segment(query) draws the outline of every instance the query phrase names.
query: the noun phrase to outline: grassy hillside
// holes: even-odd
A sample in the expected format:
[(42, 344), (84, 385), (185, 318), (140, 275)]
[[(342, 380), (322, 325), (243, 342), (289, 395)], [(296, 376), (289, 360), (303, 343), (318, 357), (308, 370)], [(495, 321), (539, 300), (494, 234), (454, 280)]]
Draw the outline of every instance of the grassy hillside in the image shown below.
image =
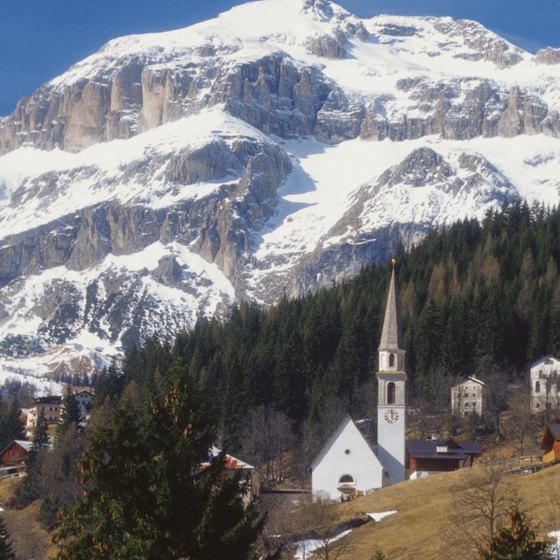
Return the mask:
[(36, 519), (40, 503), (36, 501), (26, 508), (16, 510), (15, 506), (20, 488), (22, 479), (18, 478), (0, 479), (0, 504), (3, 509), (2, 515), (5, 521), (18, 560), (45, 560), (53, 555), (58, 548), (51, 543), (49, 534), (39, 524)]
[[(474, 558), (469, 542), (461, 537), (468, 521), (459, 513), (467, 508), (461, 501), (461, 488), (475, 487), (478, 483), (481, 467), (476, 467), (471, 471), (460, 471), (402, 483), (337, 507), (343, 517), (350, 517), (363, 513), (390, 511), (395, 510), (399, 512), (378, 522), (371, 522), (353, 531), (348, 538), (351, 544), (351, 553), (345, 557), (355, 560), (371, 560), (377, 547), (390, 559), (408, 560), (417, 559), (447, 560), (453, 558)], [(537, 473), (504, 478), (503, 481), (509, 491), (520, 498), (531, 519), (538, 527), (539, 535), (545, 535), (550, 531), (560, 529), (560, 467), (556, 466)]]

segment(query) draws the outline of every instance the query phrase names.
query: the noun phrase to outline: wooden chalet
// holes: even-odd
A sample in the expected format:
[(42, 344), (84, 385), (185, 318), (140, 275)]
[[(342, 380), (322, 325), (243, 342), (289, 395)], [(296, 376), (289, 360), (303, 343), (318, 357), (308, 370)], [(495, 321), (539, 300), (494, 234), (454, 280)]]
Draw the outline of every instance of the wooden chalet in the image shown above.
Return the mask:
[(25, 440), (15, 440), (0, 452), (0, 463), (4, 466), (9, 466), (18, 465), (25, 462), (27, 460), (32, 444), (32, 442)]
[(482, 454), (479, 443), (474, 441), (434, 440), (407, 440), (406, 444), (407, 458), (407, 468), (410, 480), (432, 475), (471, 467), (475, 459)]
[[(260, 496), (261, 486), (261, 479), (260, 475), (255, 467), (243, 461), (228, 454), (223, 455), (224, 466), (226, 473), (232, 476), (238, 475), (241, 484), (245, 484), (248, 491), (243, 500), (247, 503), (252, 499)], [(208, 462), (203, 463), (201, 466), (203, 469), (208, 467), (210, 463), (222, 455), (222, 451), (213, 445), (209, 451)]]
[(543, 463), (550, 463), (560, 461), (560, 423), (548, 423), (545, 429), (541, 444), (541, 448), (543, 451)]

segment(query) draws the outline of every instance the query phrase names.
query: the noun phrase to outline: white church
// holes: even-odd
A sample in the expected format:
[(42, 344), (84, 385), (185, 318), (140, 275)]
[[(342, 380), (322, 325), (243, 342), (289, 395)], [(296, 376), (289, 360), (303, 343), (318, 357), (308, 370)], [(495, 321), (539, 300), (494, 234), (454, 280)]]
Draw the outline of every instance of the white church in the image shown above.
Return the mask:
[(393, 267), (387, 300), (381, 338), (379, 348), (379, 370), (376, 375), (378, 382), (377, 435), (377, 448), (372, 449), (350, 417), (346, 416), (311, 465), (313, 495), (322, 499), (338, 499), (342, 496), (356, 492), (365, 492), (391, 484), (404, 481), (406, 477), (405, 456), (405, 400), (406, 390), (405, 355), (397, 299), (395, 281), (395, 272)]

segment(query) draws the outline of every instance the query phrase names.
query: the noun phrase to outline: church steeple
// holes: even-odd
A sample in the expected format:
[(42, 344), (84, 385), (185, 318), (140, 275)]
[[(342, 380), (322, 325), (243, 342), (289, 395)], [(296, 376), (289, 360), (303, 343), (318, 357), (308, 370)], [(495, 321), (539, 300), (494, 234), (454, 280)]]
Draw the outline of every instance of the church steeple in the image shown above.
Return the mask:
[(398, 308), (395, 281), (395, 270), (393, 266), (390, 283), (386, 306), (382, 332), (379, 346), (379, 350), (398, 350), (403, 348), (403, 342), (401, 325), (400, 320), (400, 314)]
[(389, 372), (404, 371), (405, 363), (405, 355), (399, 309), (398, 305), (396, 287), (394, 260), (393, 265), (386, 305), (382, 331), (379, 347), (379, 370)]
[(405, 356), (396, 289), (395, 264), (394, 259), (385, 312), (382, 333), (379, 346), (379, 370), (377, 374), (378, 386), (378, 456), (388, 475), (387, 484), (396, 483), (405, 479), (406, 388)]

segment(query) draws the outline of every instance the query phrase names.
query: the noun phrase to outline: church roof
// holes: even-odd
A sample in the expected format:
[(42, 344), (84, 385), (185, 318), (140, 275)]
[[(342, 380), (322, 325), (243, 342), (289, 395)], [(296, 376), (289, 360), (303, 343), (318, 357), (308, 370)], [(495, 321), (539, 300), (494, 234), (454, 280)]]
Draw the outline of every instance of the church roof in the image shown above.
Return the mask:
[(395, 279), (395, 271), (393, 267), (390, 283), (386, 306), (381, 338), (379, 346), (379, 350), (395, 350), (404, 348), (402, 332), (396, 292)]
[(349, 423), (359, 435), (364, 444), (371, 452), (372, 457), (377, 461), (377, 457), (371, 446), (350, 416), (347, 413), (329, 439), (315, 458), (309, 468), (312, 472), (324, 458), (333, 446), (333, 445), (345, 430)]

